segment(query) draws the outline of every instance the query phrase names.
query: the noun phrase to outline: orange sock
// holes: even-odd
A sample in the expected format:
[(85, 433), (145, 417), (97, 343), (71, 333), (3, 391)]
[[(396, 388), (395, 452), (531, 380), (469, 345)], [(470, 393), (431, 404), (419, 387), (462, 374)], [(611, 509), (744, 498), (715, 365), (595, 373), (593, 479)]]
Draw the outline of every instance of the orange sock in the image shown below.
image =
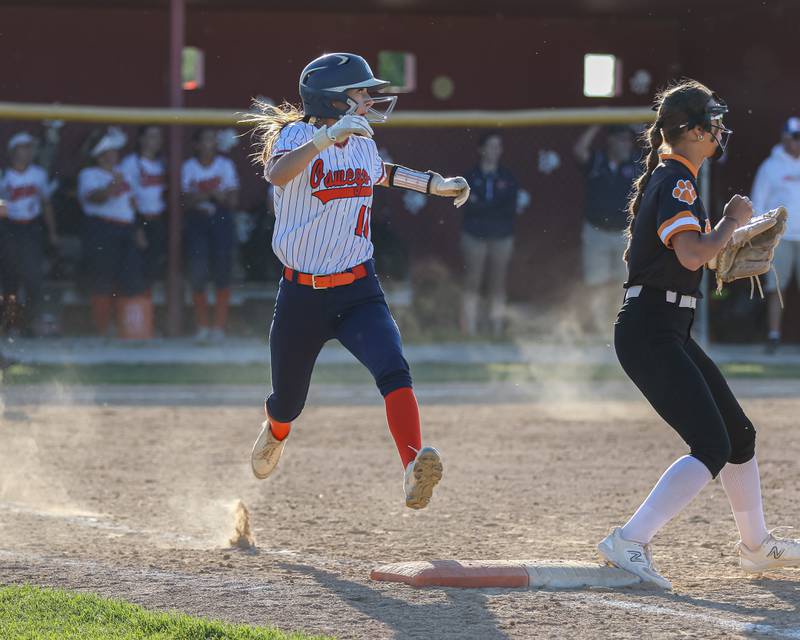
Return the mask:
[(214, 327), (220, 329), (225, 329), (227, 323), (230, 295), (230, 289), (224, 288), (226, 289), (220, 289), (215, 292), (216, 301), (214, 313)]
[(291, 423), (278, 422), (269, 417), (270, 429), (273, 435), (276, 439), (280, 441), (285, 439), (289, 435), (291, 428)]
[(416, 458), (416, 453), (421, 447), (420, 419), (417, 401), (413, 390), (409, 387), (404, 387), (391, 392), (384, 398), (385, 402), (388, 425), (403, 463), (404, 468)]
[(197, 328), (208, 327), (209, 323), (208, 302), (205, 292), (195, 292), (193, 295), (193, 299), (196, 323)]

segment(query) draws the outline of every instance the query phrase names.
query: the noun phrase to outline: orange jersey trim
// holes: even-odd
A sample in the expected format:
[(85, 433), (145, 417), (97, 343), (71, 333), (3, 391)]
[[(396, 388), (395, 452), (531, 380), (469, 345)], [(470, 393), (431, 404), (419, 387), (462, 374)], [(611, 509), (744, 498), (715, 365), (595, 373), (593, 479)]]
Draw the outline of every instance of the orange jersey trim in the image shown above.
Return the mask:
[(667, 248), (672, 248), (671, 241), (673, 237), (679, 233), (687, 231), (694, 231), (701, 232), (702, 230), (699, 221), (690, 211), (686, 210), (678, 213), (660, 225), (658, 232), (659, 237)]
[(699, 171), (699, 169), (692, 164), (688, 159), (681, 155), (673, 153), (668, 154), (659, 154), (659, 160), (663, 162), (665, 160), (674, 160), (682, 164), (690, 170), (694, 178), (696, 179)]

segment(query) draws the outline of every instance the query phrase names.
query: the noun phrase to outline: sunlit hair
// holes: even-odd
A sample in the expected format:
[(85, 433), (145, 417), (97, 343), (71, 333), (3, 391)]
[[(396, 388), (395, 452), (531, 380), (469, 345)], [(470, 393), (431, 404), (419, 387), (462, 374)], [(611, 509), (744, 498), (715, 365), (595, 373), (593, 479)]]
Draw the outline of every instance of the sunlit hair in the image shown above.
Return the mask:
[(253, 162), (265, 165), (269, 160), (274, 144), (283, 128), (290, 124), (303, 120), (305, 116), (302, 110), (288, 102), (284, 102), (278, 106), (273, 105), (257, 100), (253, 100), (251, 112), (244, 115), (240, 123), (253, 126), (252, 133), (255, 150), (251, 155)]
[(656, 95), (654, 105), (657, 115), (652, 125), (642, 134), (641, 138), (646, 155), (642, 161), (644, 171), (635, 182), (627, 207), (629, 224), (626, 233), (628, 244), (624, 256), (627, 262), (630, 252), (630, 240), (632, 236), (635, 219), (647, 185), (653, 172), (659, 163), (659, 153), (665, 142), (673, 147), (687, 131), (685, 126), (695, 114), (704, 112), (713, 92), (708, 87), (692, 79), (683, 79), (671, 85)]

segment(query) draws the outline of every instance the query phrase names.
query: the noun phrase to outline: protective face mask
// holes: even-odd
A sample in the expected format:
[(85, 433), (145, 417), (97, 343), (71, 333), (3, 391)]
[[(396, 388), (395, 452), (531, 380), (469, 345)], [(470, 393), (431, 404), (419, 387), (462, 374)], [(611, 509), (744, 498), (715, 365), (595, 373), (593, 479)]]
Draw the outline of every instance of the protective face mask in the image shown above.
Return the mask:
[[(397, 100), (397, 96), (382, 96), (371, 98), (373, 104), (369, 107), (365, 116), (368, 122), (381, 124), (387, 121), (395, 106)], [(346, 114), (351, 114), (355, 113), (358, 107), (358, 103), (348, 98), (349, 108)]]

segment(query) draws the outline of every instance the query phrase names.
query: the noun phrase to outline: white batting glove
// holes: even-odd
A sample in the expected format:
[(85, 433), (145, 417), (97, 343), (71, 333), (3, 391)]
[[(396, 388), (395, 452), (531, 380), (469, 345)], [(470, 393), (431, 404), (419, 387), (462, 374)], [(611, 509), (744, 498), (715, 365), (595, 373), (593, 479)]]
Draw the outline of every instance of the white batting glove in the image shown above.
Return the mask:
[(430, 184), (429, 190), (431, 194), (446, 197), (454, 197), (454, 206), (458, 208), (467, 202), (470, 194), (470, 188), (468, 183), (464, 177), (451, 177), (445, 178), (439, 174), (431, 171), (432, 178)]
[(320, 127), (315, 133), (312, 140), (316, 148), (321, 151), (331, 146), (336, 143), (342, 143), (352, 135), (358, 135), (371, 138), (374, 133), (366, 118), (362, 116), (349, 114), (344, 116), (332, 125)]

